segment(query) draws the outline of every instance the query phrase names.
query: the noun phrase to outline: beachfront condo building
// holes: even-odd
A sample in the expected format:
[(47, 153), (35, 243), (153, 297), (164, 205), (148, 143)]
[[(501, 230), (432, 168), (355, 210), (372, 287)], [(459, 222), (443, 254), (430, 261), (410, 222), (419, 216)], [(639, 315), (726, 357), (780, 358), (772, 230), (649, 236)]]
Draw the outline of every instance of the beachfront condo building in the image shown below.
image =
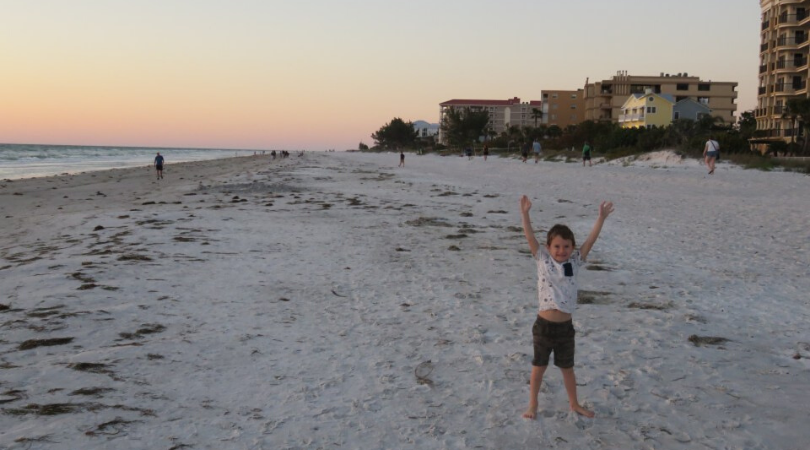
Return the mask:
[(586, 80), (585, 91), (585, 120), (617, 122), (622, 114), (622, 108), (628, 97), (634, 94), (643, 94), (649, 90), (656, 94), (668, 94), (677, 102), (689, 98), (710, 108), (713, 116), (720, 116), (726, 124), (732, 124), (736, 121), (734, 114), (737, 108), (736, 100), (738, 95), (736, 89), (738, 82), (701, 81), (698, 76), (690, 76), (686, 73), (670, 74), (662, 73), (658, 76), (644, 76), (630, 75), (625, 71), (620, 71), (612, 78), (591, 83)]
[(757, 106), (754, 112), (757, 123), (758, 137), (751, 141), (752, 145), (762, 151), (766, 151), (769, 143), (777, 141), (793, 142), (803, 134), (793, 115), (787, 108), (787, 102), (793, 98), (808, 98), (807, 82), (808, 78), (808, 50), (810, 46), (810, 0), (760, 0), (762, 12), (758, 93)]
[[(542, 101), (521, 102), (518, 97), (505, 100), (489, 100), (455, 99), (440, 103), (440, 123), (443, 123), (446, 112), (450, 109), (468, 108), (472, 111), (487, 111), (489, 115), (489, 128), (495, 135), (499, 135), (513, 126), (519, 127), (540, 125)], [(443, 134), (440, 129), (439, 134), (439, 142), (446, 143)]]
[(543, 116), (540, 123), (549, 126), (555, 125), (563, 129), (570, 125), (576, 125), (583, 121), (585, 116), (585, 105), (584, 90), (581, 89), (573, 91), (569, 90), (564, 91), (558, 90), (541, 90)]

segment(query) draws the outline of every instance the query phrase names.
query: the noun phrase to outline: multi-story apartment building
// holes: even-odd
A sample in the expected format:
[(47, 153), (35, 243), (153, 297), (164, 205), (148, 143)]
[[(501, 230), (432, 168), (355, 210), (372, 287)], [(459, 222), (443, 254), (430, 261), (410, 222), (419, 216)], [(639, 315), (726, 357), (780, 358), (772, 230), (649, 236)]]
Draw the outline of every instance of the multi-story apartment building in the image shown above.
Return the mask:
[(788, 100), (795, 98), (808, 98), (808, 49), (810, 49), (810, 0), (761, 0), (762, 15), (759, 76), (758, 101), (755, 115), (760, 136), (751, 143), (762, 151), (767, 150), (767, 143), (781, 140), (788, 142), (795, 139), (801, 131), (797, 126), (794, 119), (786, 107)]
[[(518, 126), (518, 127), (539, 125), (541, 119), (537, 114), (533, 113), (533, 109), (541, 110), (543, 104), (539, 101), (521, 102), (518, 97), (505, 100), (489, 100), (455, 99), (440, 103), (440, 119), (439, 123), (443, 123), (446, 112), (452, 108), (468, 108), (472, 111), (488, 111), (490, 120), (489, 128), (497, 134), (504, 132), (511, 126)], [(439, 135), (439, 142), (445, 142), (443, 134), (440, 130)]]
[(621, 108), (629, 96), (635, 94), (644, 94), (648, 89), (657, 94), (669, 94), (677, 102), (686, 98), (690, 98), (709, 107), (714, 116), (720, 116), (728, 125), (735, 122), (734, 112), (737, 108), (736, 100), (738, 95), (736, 89), (738, 82), (725, 82), (701, 81), (699, 77), (690, 76), (686, 73), (670, 74), (662, 73), (658, 76), (640, 76), (630, 75), (625, 71), (620, 71), (613, 78), (591, 83), (585, 82), (585, 120), (603, 120), (616, 122), (621, 114)]
[(568, 90), (564, 91), (560, 90), (541, 90), (542, 102), (542, 109), (543, 115), (541, 123), (547, 125), (555, 125), (564, 129), (570, 125), (575, 125), (583, 121), (585, 116), (585, 105), (584, 90), (580, 89), (575, 91)]

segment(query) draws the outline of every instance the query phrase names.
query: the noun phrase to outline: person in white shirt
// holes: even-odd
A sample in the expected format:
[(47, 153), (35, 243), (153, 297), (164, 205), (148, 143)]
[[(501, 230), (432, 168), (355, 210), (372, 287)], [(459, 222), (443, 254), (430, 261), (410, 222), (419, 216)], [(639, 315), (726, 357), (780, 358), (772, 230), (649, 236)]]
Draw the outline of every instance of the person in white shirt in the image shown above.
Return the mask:
[(577, 297), (576, 276), (580, 267), (584, 264), (591, 249), (598, 237), (605, 220), (613, 211), (613, 203), (603, 201), (599, 207), (599, 215), (588, 237), (577, 251), (573, 233), (567, 226), (558, 224), (549, 229), (545, 247), (540, 246), (533, 231), (529, 214), (532, 202), (524, 194), (520, 199), (520, 204), (524, 233), (537, 264), (539, 311), (533, 327), (534, 356), (530, 381), (530, 404), (523, 417), (529, 419), (536, 419), (538, 404), (538, 396), (543, 377), (548, 366), (550, 354), (554, 353), (554, 364), (561, 369), (569, 401), (570, 409), (576, 413), (590, 418), (594, 417), (594, 413), (580, 405), (577, 396), (574, 368), (575, 332), (572, 321), (572, 314), (576, 307)]
[(714, 173), (715, 169), (715, 164), (716, 160), (719, 155), (719, 144), (712, 135), (704, 146), (703, 156), (707, 166), (709, 170), (710, 175)]

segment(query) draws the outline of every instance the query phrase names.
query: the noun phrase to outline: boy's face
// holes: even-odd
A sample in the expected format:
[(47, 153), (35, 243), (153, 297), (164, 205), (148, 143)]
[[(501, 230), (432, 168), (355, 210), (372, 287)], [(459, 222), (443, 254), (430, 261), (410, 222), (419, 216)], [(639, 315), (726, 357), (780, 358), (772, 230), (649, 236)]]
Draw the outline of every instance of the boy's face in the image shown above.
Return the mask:
[(547, 247), (548, 252), (556, 262), (562, 263), (568, 260), (574, 250), (572, 242), (559, 236), (553, 236), (551, 243)]

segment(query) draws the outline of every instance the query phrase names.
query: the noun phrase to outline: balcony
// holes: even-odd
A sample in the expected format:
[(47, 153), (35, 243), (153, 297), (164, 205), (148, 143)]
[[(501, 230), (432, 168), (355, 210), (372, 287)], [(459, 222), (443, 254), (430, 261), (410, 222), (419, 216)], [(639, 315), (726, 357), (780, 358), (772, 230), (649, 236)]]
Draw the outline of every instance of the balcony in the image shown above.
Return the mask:
[(769, 26), (769, 22), (767, 21), (763, 21), (762, 23), (761, 30), (767, 30)]
[(758, 130), (758, 135), (763, 138), (769, 138), (780, 137), (781, 135), (781, 130), (772, 129), (768, 129), (766, 130)]
[(777, 83), (774, 87), (773, 91), (778, 93), (785, 94), (795, 94), (801, 91), (805, 91), (807, 87), (807, 81), (800, 81), (802, 82), (788, 83)]
[(778, 19), (778, 23), (780, 24), (794, 25), (799, 23), (810, 16), (807, 12), (799, 12), (795, 14), (790, 14), (784, 13), (780, 15)]
[(618, 118), (618, 122), (621, 123), (628, 122), (643, 121), (645, 116), (644, 114), (621, 114)]
[(769, 48), (769, 44), (767, 43), (763, 43), (765, 44), (761, 44), (760, 51), (760, 52), (764, 52), (768, 50)]
[(767, 87), (763, 86), (758, 88), (758, 95), (762, 95), (766, 94), (767, 90)]
[(761, 65), (759, 68), (759, 73), (761, 74), (767, 71), (767, 65)]
[(796, 59), (788, 61), (782, 60), (776, 62), (776, 72), (787, 72), (796, 71), (800, 70), (805, 69), (808, 64), (808, 57), (803, 57), (805, 58)]
[(779, 37), (776, 42), (776, 47), (795, 47), (800, 45), (808, 41), (808, 37), (803, 35), (791, 37), (785, 36)]
[(785, 107), (781, 105), (776, 105), (778, 106), (774, 106), (773, 110), (773, 114), (776, 115), (782, 115), (785, 108)]

